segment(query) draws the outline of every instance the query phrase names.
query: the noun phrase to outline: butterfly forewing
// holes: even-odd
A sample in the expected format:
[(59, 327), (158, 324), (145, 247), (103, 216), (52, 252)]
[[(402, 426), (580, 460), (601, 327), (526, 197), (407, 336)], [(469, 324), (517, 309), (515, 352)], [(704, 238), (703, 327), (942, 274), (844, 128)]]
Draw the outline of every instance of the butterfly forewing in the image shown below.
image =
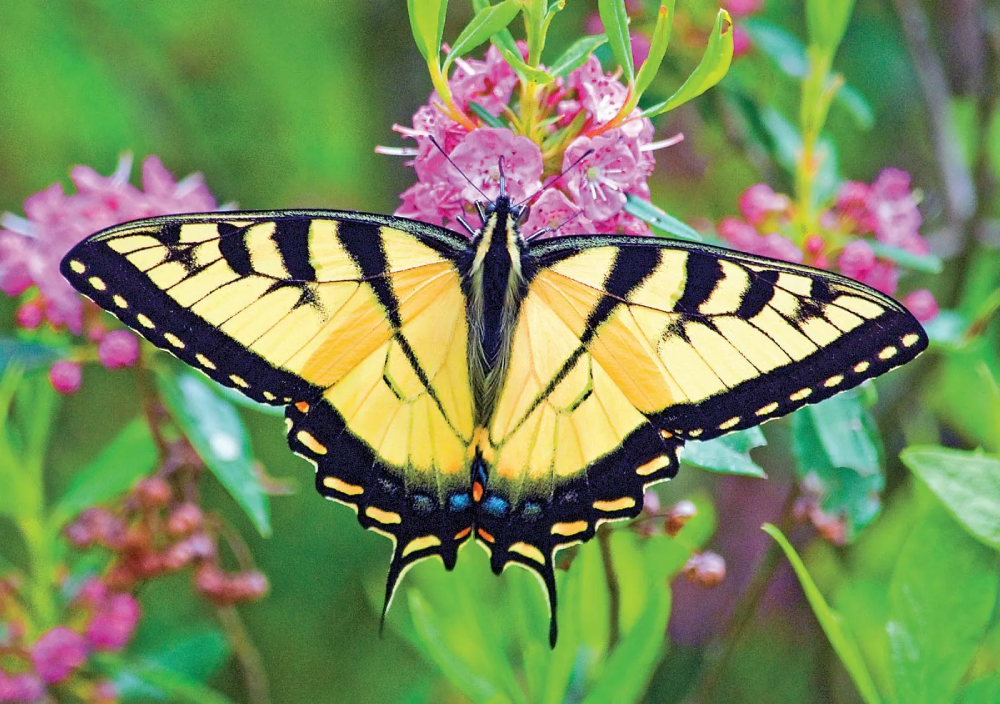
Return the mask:
[(392, 569), (398, 574), (412, 560), (439, 553), (449, 565), (472, 523), (471, 502), (453, 501), (452, 511), (443, 510), (452, 495), (468, 495), (467, 449), (472, 433), (472, 407), (467, 358), (468, 331), (457, 260), (463, 240), (448, 231), (389, 218), (335, 212), (209, 214), (155, 219), (120, 225), (80, 244), (64, 259), (63, 272), (75, 286), (146, 337), (218, 381), (264, 403), (286, 405), (291, 448), (317, 464), (317, 487), (322, 494), (355, 507), (362, 524), (393, 537), (397, 543)]

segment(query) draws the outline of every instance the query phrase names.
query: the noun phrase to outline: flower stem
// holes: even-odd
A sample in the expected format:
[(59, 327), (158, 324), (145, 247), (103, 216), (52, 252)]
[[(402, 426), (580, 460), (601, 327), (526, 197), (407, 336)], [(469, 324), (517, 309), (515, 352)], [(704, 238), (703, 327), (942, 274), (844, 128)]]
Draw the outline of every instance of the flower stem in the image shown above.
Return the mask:
[(243, 670), (248, 702), (252, 704), (270, 704), (269, 687), (266, 673), (261, 656), (253, 642), (235, 607), (229, 606), (217, 609), (218, 616)]
[(609, 596), (609, 623), (608, 650), (609, 654), (615, 650), (620, 638), (620, 588), (612, 557), (610, 544), (611, 532), (608, 528), (601, 528), (597, 533)]

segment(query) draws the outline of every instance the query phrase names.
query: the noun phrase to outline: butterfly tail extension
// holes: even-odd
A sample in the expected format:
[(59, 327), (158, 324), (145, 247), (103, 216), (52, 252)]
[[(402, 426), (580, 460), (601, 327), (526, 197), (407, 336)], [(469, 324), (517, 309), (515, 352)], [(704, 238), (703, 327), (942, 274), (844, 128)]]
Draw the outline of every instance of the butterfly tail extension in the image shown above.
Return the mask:
[(448, 570), (455, 566), (458, 548), (471, 532), (472, 508), (452, 505), (443, 507), (438, 492), (430, 488), (425, 491), (406, 485), (403, 470), (383, 463), (370, 446), (349, 431), (337, 410), (324, 399), (312, 404), (301, 402), (287, 408), (288, 443), (293, 451), (311, 461), (316, 467), (316, 489), (325, 497), (349, 506), (356, 511), (361, 526), (388, 537), (393, 543), (393, 552), (388, 571), (382, 617), (384, 621), (397, 587), (410, 567), (424, 559), (438, 556)]
[[(511, 563), (526, 568), (538, 577), (547, 594), (550, 611), (550, 642), (553, 648), (557, 634), (557, 598), (554, 571), (554, 554), (561, 548), (590, 540), (601, 523), (633, 518), (641, 512), (643, 495), (648, 486), (675, 477), (679, 466), (677, 452), (682, 442), (665, 436), (648, 423), (644, 423), (628, 436), (622, 444), (593, 463), (576, 477), (564, 478), (553, 475), (542, 484), (523, 483), (514, 492), (499, 477), (490, 483), (483, 495), (476, 518), (478, 537), (490, 549), (492, 570), (498, 574)], [(631, 468), (627, 474), (622, 472), (623, 467)]]

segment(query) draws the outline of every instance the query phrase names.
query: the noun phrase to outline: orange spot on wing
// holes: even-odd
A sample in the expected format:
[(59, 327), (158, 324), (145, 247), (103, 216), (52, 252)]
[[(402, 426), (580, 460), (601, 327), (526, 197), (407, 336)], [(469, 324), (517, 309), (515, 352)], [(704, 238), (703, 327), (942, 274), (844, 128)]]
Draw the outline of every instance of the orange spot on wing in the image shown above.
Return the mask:
[(310, 407), (308, 403), (304, 401), (300, 401), (295, 404), (295, 406), (299, 411), (303, 413), (307, 413)]
[(481, 499), (484, 492), (483, 486), (477, 481), (473, 483), (472, 489), (472, 493), (474, 502), (478, 503)]
[(492, 535), (483, 529), (478, 527), (477, 532), (481, 538), (490, 543), (494, 543), (496, 539)]
[(458, 532), (455, 536), (455, 540), (461, 540), (470, 534), (471, 530), (471, 526), (465, 528)]

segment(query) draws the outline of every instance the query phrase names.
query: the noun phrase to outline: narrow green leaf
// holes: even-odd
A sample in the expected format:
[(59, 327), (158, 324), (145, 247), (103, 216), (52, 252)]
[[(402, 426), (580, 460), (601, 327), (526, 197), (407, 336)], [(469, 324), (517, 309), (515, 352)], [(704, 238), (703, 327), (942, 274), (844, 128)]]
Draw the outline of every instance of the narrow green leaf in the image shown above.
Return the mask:
[(719, 10), (708, 44), (699, 64), (678, 90), (665, 101), (651, 107), (644, 112), (645, 117), (652, 117), (669, 111), (695, 98), (717, 84), (726, 74), (732, 61), (733, 51), (733, 30), (731, 18), (726, 10)]
[(491, 127), (500, 128), (510, 127), (510, 126), (498, 117), (491, 114), (485, 108), (474, 101), (469, 100), (467, 104), (468, 109), (487, 125)]
[(632, 194), (627, 194), (627, 200), (624, 208), (626, 212), (663, 231), (680, 239), (697, 242), (702, 242), (702, 236), (690, 226), (647, 201)]
[(598, 704), (604, 702), (620, 702), (639, 701), (656, 666), (663, 657), (666, 630), (671, 608), (671, 594), (669, 586), (663, 587), (658, 585), (648, 591), (646, 606), (633, 628), (623, 638), (606, 663), (593, 687), (584, 700), (584, 704)]
[(128, 491), (142, 477), (150, 474), (157, 467), (158, 453), (148, 426), (144, 420), (137, 418), (130, 423), (100, 454), (80, 471), (75, 473), (72, 482), (53, 508), (49, 521), (50, 526), (55, 532), (86, 508), (109, 501)]
[(767, 478), (764, 470), (749, 457), (749, 450), (766, 445), (766, 439), (759, 427), (753, 427), (704, 442), (695, 441), (686, 443), (681, 456), (681, 461), (707, 470), (722, 473)]
[(995, 549), (1000, 550), (1000, 459), (980, 453), (972, 453), (940, 447), (909, 447), (900, 454), (902, 462), (910, 469), (931, 489), (955, 520), (967, 530), (972, 536)]
[(634, 67), (629, 30), (627, 13), (624, 0), (598, 0), (598, 7), (601, 20), (613, 54), (622, 68), (629, 85), (634, 84)]
[(853, 637), (845, 627), (839, 614), (832, 610), (822, 595), (796, 551), (777, 527), (771, 524), (764, 524), (761, 528), (778, 543), (796, 574), (809, 603), (820, 625), (858, 690), (862, 700), (868, 704), (875, 704), (882, 701)]
[(439, 668), (449, 682), (474, 701), (491, 701), (496, 697), (501, 696), (501, 690), (472, 670), (466, 667), (462, 660), (450, 651), (444, 636), (438, 629), (429, 605), (420, 594), (418, 589), (410, 588), (407, 593), (408, 604), (417, 636), (430, 660)]
[(959, 685), (982, 639), (995, 607), (998, 589), (997, 573), (1000, 568), (1000, 555), (973, 539), (940, 507), (934, 506), (912, 530), (898, 555), (889, 590), (889, 620), (887, 626), (894, 683), (898, 700), (910, 704), (953, 702)]
[(446, 72), (452, 62), (490, 39), (490, 37), (508, 26), (520, 11), (521, 7), (517, 0), (505, 0), (497, 5), (490, 5), (477, 12), (471, 21), (462, 31), (453, 43), (443, 65), (443, 72)]
[(875, 119), (874, 110), (867, 98), (859, 91), (851, 85), (843, 84), (834, 98), (834, 102), (847, 110), (854, 119), (858, 127), (865, 131), (872, 129)]
[(908, 268), (922, 273), (939, 274), (943, 271), (943, 263), (939, 257), (930, 254), (920, 255), (904, 249), (873, 240), (868, 240), (876, 256), (887, 259)]
[(806, 0), (806, 20), (810, 42), (816, 45), (831, 57), (840, 44), (846, 31), (855, 4), (855, 0)]
[(262, 535), (267, 536), (271, 533), (268, 500), (254, 467), (248, 435), (236, 409), (212, 388), (203, 377), (191, 371), (171, 372), (165, 371), (156, 374), (157, 385), (171, 414), (207, 466), (248, 515)]
[(549, 68), (549, 73), (555, 77), (564, 76), (583, 65), (591, 54), (600, 46), (607, 42), (607, 37), (603, 35), (582, 37), (569, 46), (553, 63)]
[(651, 83), (659, 69), (668, 46), (674, 16), (675, 0), (663, 0), (659, 8), (657, 20), (651, 40), (648, 56), (640, 68), (636, 78), (635, 93), (640, 96)]
[(407, 0), (407, 7), (413, 35), (418, 49), (423, 57), (428, 63), (437, 62), (440, 51), (447, 8), (447, 0)]
[[(544, 70), (538, 68), (534, 68), (525, 63), (517, 50), (513, 51), (502, 42), (498, 42), (493, 45), (495, 45), (509, 65), (523, 78), (539, 84), (547, 84), (553, 80), (553, 76)], [(503, 36), (503, 33), (497, 33), (498, 37)]]

